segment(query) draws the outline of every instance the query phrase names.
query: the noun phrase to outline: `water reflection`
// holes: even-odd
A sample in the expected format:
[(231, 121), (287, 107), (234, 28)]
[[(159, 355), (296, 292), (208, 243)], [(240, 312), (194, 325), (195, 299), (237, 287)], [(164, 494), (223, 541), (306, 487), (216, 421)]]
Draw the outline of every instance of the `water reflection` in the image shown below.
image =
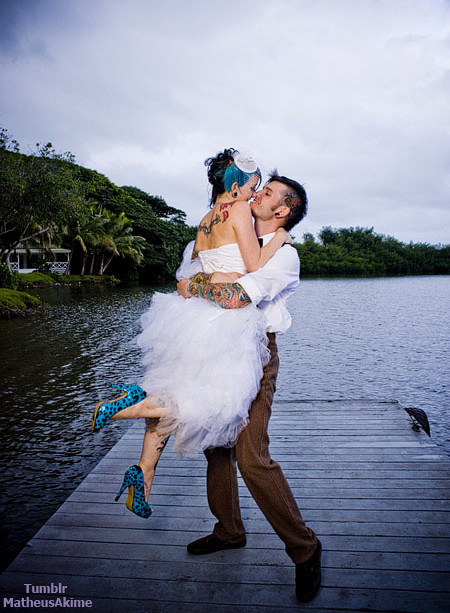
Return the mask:
[[(90, 421), (94, 404), (109, 394), (104, 384), (108, 381), (136, 381), (139, 375), (139, 349), (131, 342), (139, 330), (138, 317), (148, 305), (154, 289), (171, 290), (174, 286), (120, 288), (102, 287), (52, 288), (36, 292), (50, 305), (44, 314), (29, 318), (0, 322), (0, 367), (2, 386), (0, 421), (3, 455), (0, 510), (4, 521), (1, 537), (11, 559), (17, 553), (129, 426), (127, 422), (118, 422), (95, 437), (90, 431)], [(382, 279), (304, 280), (289, 306), (294, 318), (292, 329), (278, 339), (281, 362), (277, 395), (279, 399), (308, 398), (396, 398), (405, 405), (419, 406), (428, 412), (432, 426), (433, 439), (449, 451), (450, 430), (445, 412), (449, 402), (448, 380), (449, 360), (447, 333), (450, 308), (450, 277), (409, 277)]]

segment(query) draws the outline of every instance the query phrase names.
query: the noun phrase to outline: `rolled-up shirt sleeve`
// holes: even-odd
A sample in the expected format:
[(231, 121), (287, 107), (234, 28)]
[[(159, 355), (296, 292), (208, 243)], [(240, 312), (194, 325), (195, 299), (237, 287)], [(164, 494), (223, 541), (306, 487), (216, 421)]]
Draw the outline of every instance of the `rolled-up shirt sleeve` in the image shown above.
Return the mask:
[(262, 302), (272, 301), (278, 296), (285, 293), (292, 293), (299, 284), (300, 264), (297, 250), (289, 245), (286, 245), (278, 250), (265, 266), (240, 278), (238, 281), (250, 298), (252, 302), (257, 305)]
[(289, 245), (285, 245), (271, 258), (265, 266), (258, 270), (241, 277), (238, 281), (254, 304), (262, 311), (266, 319), (266, 326), (267, 332), (283, 333), (288, 330), (292, 322), (291, 316), (286, 307), (286, 303), (289, 297), (293, 295), (299, 283), (300, 263), (297, 250)]

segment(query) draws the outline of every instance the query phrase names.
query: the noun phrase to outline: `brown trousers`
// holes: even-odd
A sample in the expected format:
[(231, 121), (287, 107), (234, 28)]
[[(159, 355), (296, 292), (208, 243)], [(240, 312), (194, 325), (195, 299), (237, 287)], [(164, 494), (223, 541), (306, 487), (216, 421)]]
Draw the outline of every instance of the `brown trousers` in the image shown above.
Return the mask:
[(271, 459), (269, 449), (268, 425), (279, 363), (275, 334), (269, 333), (270, 362), (265, 367), (259, 394), (252, 404), (249, 415), (249, 423), (240, 435), (234, 448), (217, 448), (204, 451), (208, 461), (207, 476), (207, 492), (210, 509), (218, 520), (214, 528), (214, 535), (227, 542), (240, 542), (245, 536), (245, 529), (240, 513), (236, 463), (251, 494), (263, 513), (285, 545), (286, 552), (296, 564), (308, 559), (313, 553), (317, 544), (317, 537), (311, 529), (306, 527), (291, 490), (279, 464)]

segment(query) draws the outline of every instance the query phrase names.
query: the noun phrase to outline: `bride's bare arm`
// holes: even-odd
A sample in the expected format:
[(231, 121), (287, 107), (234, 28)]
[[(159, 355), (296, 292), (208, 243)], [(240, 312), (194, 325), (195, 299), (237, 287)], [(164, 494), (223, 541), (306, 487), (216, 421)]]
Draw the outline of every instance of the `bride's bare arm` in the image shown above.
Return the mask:
[(262, 248), (259, 245), (257, 237), (254, 229), (250, 206), (246, 203), (235, 203), (233, 210), (233, 228), (235, 232), (238, 245), (245, 265), (248, 272), (253, 272), (264, 266), (268, 261), (284, 243), (290, 241), (290, 236), (283, 228), (279, 228), (272, 239)]

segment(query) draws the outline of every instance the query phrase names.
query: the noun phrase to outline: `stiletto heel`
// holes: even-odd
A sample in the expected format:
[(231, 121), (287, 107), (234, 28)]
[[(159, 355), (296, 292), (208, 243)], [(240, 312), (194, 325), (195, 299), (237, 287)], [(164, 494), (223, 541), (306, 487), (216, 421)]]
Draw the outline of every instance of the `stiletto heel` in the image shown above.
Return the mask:
[(122, 391), (122, 395), (110, 401), (100, 401), (95, 407), (91, 427), (93, 432), (98, 432), (106, 425), (113, 416), (121, 410), (131, 406), (142, 400), (146, 397), (146, 392), (137, 385), (121, 385), (109, 383), (108, 385)]
[(110, 387), (115, 388), (121, 390), (126, 388), (128, 386), (120, 384), (116, 384), (109, 382), (108, 381), (107, 386)]
[(131, 511), (137, 515), (144, 518), (150, 517), (152, 513), (152, 509), (145, 500), (145, 495), (143, 471), (139, 465), (133, 465), (125, 473), (122, 485), (114, 501), (118, 501), (124, 490), (128, 487), (128, 495), (126, 503), (126, 507)]

